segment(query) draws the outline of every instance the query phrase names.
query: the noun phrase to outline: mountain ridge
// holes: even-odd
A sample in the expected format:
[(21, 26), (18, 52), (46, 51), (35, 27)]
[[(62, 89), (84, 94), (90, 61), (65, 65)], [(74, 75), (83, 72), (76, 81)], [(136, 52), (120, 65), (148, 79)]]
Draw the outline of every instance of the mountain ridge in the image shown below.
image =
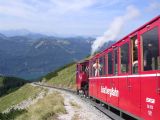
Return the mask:
[(0, 56), (1, 54), (0, 62), (2, 63), (0, 66), (0, 73), (4, 75), (10, 75), (24, 78), (29, 79), (35, 79), (46, 74), (51, 71), (56, 69), (56, 68), (64, 65), (73, 61), (81, 59), (88, 54), (89, 54), (91, 44), (90, 42), (86, 42), (87, 40), (90, 41), (91, 39), (79, 37), (67, 38), (63, 38), (52, 36), (45, 36), (38, 38), (32, 38), (32, 36), (28, 37), (24, 36), (18, 36), (6, 37), (5, 34), (2, 38), (0, 35), (0, 46), (1, 44), (0, 51)]
[[(72, 62), (78, 61), (90, 54), (91, 46), (94, 40), (94, 38), (90, 37), (84, 37), (80, 36), (74, 37), (61, 37), (42, 35), (44, 36), (38, 36), (40, 34), (36, 34), (37, 36), (16, 36), (8, 37), (2, 34), (0, 34), (0, 46), (1, 44), (0, 51), (0, 63), (1, 61), (0, 68), (0, 74), (8, 76), (9, 75), (23, 78), (27, 79), (34, 80), (50, 72), (55, 70), (60, 67)], [(105, 49), (107, 45), (108, 46), (114, 42), (109, 42), (101, 49)]]

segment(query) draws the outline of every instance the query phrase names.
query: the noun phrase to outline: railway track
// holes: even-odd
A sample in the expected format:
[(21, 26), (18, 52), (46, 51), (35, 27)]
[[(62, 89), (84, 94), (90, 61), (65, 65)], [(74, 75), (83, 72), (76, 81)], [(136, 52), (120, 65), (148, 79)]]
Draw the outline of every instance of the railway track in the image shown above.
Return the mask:
[[(107, 109), (105, 105), (101, 103), (96, 101), (95, 99), (91, 98), (90, 99), (82, 96), (83, 95), (78, 95), (82, 100), (89, 103), (101, 112), (106, 115), (113, 120), (126, 120), (122, 118), (121, 117)], [(36, 85), (45, 87), (52, 88), (65, 91), (71, 93), (75, 95), (77, 95), (76, 91), (68, 89), (56, 87), (48, 85), (37, 83), (33, 83)]]

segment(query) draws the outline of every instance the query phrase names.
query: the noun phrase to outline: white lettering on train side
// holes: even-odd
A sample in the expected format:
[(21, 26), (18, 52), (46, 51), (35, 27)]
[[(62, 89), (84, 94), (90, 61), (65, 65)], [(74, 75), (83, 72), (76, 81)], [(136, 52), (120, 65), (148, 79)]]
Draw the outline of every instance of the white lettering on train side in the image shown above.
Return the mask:
[(146, 101), (148, 103), (156, 104), (155, 103), (155, 99), (149, 98), (147, 96)]
[(105, 86), (106, 87), (102, 86), (101, 87), (101, 93), (107, 94), (111, 97), (112, 96), (119, 97), (119, 91), (115, 88), (116, 89), (112, 88), (110, 89)]

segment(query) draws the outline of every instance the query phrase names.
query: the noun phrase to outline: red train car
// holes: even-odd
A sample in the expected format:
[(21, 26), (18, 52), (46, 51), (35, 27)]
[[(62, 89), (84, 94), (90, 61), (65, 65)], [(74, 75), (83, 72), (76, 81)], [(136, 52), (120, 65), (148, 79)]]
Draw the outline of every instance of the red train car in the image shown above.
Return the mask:
[[(136, 30), (123, 38), (108, 48), (100, 53), (92, 57), (89, 61), (89, 96), (105, 104), (115, 111), (119, 111), (119, 115), (124, 119), (126, 114), (132, 117), (137, 119), (152, 120), (160, 120), (160, 15)], [(80, 87), (77, 88), (80, 89)]]
[(88, 96), (88, 88), (89, 78), (88, 80), (89, 76), (89, 60), (85, 60), (83, 61), (79, 61), (81, 62), (77, 63), (77, 67), (76, 78), (77, 91), (78, 95), (79, 93), (83, 93), (84, 95)]

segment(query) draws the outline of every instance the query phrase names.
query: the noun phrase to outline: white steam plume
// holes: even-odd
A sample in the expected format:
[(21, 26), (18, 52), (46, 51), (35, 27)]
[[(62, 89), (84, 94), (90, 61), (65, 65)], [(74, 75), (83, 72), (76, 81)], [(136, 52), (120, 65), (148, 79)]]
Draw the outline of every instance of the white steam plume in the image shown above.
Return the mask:
[(138, 16), (139, 16), (140, 13), (138, 9), (133, 6), (128, 6), (126, 9), (126, 13), (122, 16), (116, 17), (110, 25), (108, 29), (103, 35), (104, 36), (97, 37), (95, 41), (93, 43), (91, 47), (91, 53), (92, 55), (107, 42), (110, 40), (113, 40), (117, 38), (117, 37), (122, 31), (123, 26), (127, 23), (125, 22), (129, 22), (129, 20), (131, 20)]

